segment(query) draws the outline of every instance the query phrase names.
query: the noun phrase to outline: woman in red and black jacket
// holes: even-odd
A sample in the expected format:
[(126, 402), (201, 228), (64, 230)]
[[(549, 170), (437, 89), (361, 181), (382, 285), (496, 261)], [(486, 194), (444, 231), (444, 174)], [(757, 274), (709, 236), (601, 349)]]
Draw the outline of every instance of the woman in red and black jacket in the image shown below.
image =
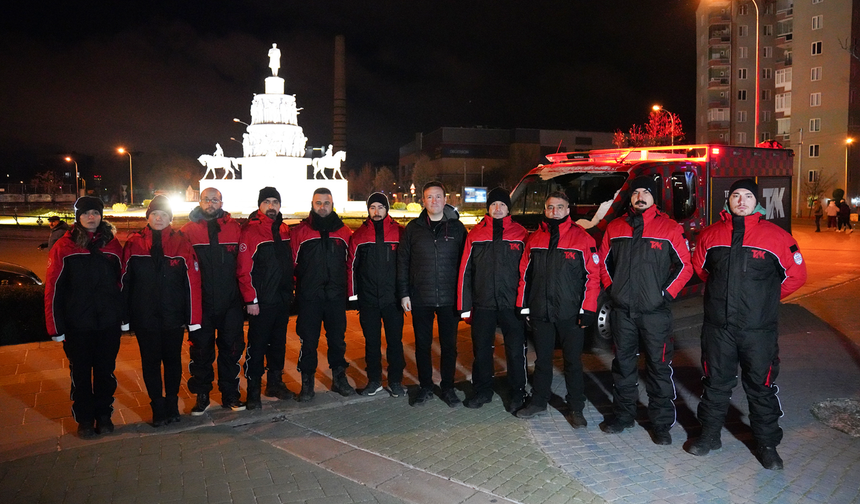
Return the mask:
[[(123, 251), (123, 296), (126, 302), (126, 315), (125, 320), (135, 332), (140, 349), (143, 379), (150, 399), (153, 417), (152, 424), (156, 428), (179, 420), (178, 395), (181, 379), (181, 351), (186, 324), (191, 331), (199, 329), (202, 313), (199, 266), (190, 242), (181, 232), (171, 229), (172, 213), (166, 196), (156, 196), (151, 202), (147, 211), (148, 226), (128, 238)], [(162, 364), (164, 375), (162, 391)]]
[(115, 237), (115, 228), (109, 223), (102, 220), (103, 204), (97, 197), (82, 197), (75, 202), (75, 225), (51, 248), (45, 285), (45, 310), (48, 334), (56, 341), (61, 341), (69, 363), (72, 387), (71, 391), (73, 416), (78, 423), (78, 433), (81, 438), (92, 438), (98, 433), (109, 433), (115, 429), (111, 420), (113, 397), (117, 384), (114, 375), (115, 363), (120, 344), (122, 307), (120, 291), (121, 257), (122, 249)]

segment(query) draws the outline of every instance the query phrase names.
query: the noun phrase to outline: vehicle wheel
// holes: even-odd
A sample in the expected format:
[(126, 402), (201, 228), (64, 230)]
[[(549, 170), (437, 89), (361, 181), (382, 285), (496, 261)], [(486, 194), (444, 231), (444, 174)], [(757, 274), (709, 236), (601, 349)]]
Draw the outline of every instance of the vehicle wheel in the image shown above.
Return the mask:
[(612, 338), (610, 327), (610, 321), (609, 316), (612, 309), (611, 301), (607, 300), (601, 303), (597, 315), (597, 320), (595, 330), (599, 337), (606, 340), (611, 340)]

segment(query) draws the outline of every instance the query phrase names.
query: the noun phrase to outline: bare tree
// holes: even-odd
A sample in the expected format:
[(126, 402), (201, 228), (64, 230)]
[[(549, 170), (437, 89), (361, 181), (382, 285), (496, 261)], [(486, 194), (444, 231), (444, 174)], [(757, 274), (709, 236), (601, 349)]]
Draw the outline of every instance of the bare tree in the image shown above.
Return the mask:
[(373, 190), (391, 194), (393, 191), (395, 183), (395, 178), (391, 170), (387, 167), (383, 166), (377, 170), (373, 182)]

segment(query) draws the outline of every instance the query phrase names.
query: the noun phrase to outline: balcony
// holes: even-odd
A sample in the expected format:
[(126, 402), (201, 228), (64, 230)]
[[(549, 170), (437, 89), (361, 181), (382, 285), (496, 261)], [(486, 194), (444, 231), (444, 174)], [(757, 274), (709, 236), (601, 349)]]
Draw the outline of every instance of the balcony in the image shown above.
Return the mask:
[(707, 123), (708, 125), (708, 131), (728, 130), (730, 127), (730, 121), (711, 121)]

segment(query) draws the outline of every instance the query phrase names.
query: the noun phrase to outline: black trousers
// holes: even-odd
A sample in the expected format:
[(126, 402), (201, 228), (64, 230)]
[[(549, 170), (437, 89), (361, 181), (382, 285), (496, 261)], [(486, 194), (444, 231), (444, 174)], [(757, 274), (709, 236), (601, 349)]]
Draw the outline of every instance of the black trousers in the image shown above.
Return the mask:
[(815, 219), (816, 231), (819, 232), (820, 232), (820, 224), (822, 217), (822, 215), (815, 215)]
[(245, 348), (244, 319), (242, 307), (238, 304), (221, 313), (212, 313), (204, 310), (201, 328), (189, 333), (190, 355), (188, 387), (190, 392), (194, 394), (208, 393), (213, 389), (212, 384), (215, 378), (213, 364), (216, 358), (216, 345), (217, 347), (218, 387), (223, 396), (239, 396), (240, 359)]
[(783, 415), (777, 395), (778, 387), (774, 384), (779, 372), (778, 341), (777, 331), (750, 331), (732, 330), (713, 326), (705, 323), (702, 330), (702, 357), (704, 393), (698, 408), (698, 419), (703, 424), (703, 434), (718, 433), (724, 422), (729, 406), (732, 390), (737, 384), (737, 368), (740, 363), (742, 383), (748, 399), (750, 424), (755, 438), (761, 446), (777, 446), (782, 439), (783, 433), (777, 421)]
[(402, 309), (399, 304), (391, 304), (381, 308), (366, 306), (361, 307), (359, 313), (359, 320), (365, 340), (365, 349), (366, 371), (369, 382), (382, 382), (382, 357), (381, 352), (382, 324), (385, 328), (386, 348), (386, 358), (388, 365), (388, 383), (401, 383), (405, 364), (402, 341), (402, 331), (404, 318)]
[(315, 374), (318, 364), (317, 349), (322, 328), (324, 323), (328, 351), (327, 356), (329, 367), (333, 370), (348, 368), (348, 364), (345, 360), (346, 300), (344, 296), (338, 299), (317, 301), (299, 300), (296, 327), (296, 331), (301, 341), (301, 347), (298, 365), (298, 370), (303, 374)]
[(244, 366), (245, 377), (250, 380), (261, 380), (264, 370), (268, 370), (268, 376), (270, 381), (274, 379), (281, 380), (285, 362), (285, 354), (286, 336), (289, 319), (289, 306), (285, 304), (276, 304), (272, 305), (260, 305), (260, 311), (259, 315), (249, 317), (248, 341)]
[(98, 417), (111, 416), (113, 409), (114, 394), (118, 385), (114, 374), (116, 359), (120, 345), (121, 329), (117, 327), (103, 330), (75, 332), (67, 331), (63, 346), (70, 367), (72, 410), (74, 419), (80, 424), (90, 424)]
[(655, 428), (668, 428), (675, 423), (676, 413), (673, 401), (676, 397), (671, 364), (674, 352), (674, 342), (672, 337), (673, 323), (671, 310), (666, 308), (647, 313), (632, 314), (622, 309), (613, 309), (610, 315), (615, 354), (612, 364), (613, 388), (613, 413), (624, 422), (636, 419), (637, 404), (639, 397), (639, 371), (638, 367), (640, 346), (644, 349), (646, 369), (645, 381), (646, 391), (649, 398), (648, 409), (648, 417)]
[[(178, 397), (182, 374), (181, 361), (182, 346), (185, 329), (182, 327), (157, 331), (134, 329), (140, 350), (143, 380), (149, 397), (151, 401), (165, 397)], [(163, 382), (162, 379), (162, 365), (163, 367)]]
[(475, 395), (480, 396), (492, 396), (492, 381), (494, 374), (494, 349), (497, 325), (501, 326), (504, 342), (507, 367), (507, 377), (514, 396), (523, 396), (526, 383), (526, 364), (525, 360), (526, 350), (524, 324), (523, 320), (518, 318), (514, 309), (506, 309), (498, 310), (475, 308), (471, 312), (472, 320), (471, 332), (474, 358), (472, 373), (472, 382)]
[(584, 343), (584, 331), (577, 323), (577, 316), (570, 319), (556, 322), (538, 321), (533, 320), (534, 334), (534, 343), (536, 358), (533, 379), (532, 404), (538, 406), (546, 406), (551, 396), (553, 357), (555, 346), (556, 336), (558, 336), (562, 350), (565, 382), (567, 391), (566, 400), (573, 411), (583, 411), (585, 404), (583, 370), (581, 356)]
[(434, 384), (432, 375), (433, 371), (432, 358), (433, 322), (436, 317), (438, 328), (440, 348), (441, 352), (440, 369), (441, 381), (440, 386), (442, 390), (453, 389), (457, 357), (457, 339), (458, 317), (453, 306), (443, 306), (439, 307), (412, 307), (412, 319), (415, 341), (415, 358), (418, 370), (419, 383), (422, 388), (432, 388)]

